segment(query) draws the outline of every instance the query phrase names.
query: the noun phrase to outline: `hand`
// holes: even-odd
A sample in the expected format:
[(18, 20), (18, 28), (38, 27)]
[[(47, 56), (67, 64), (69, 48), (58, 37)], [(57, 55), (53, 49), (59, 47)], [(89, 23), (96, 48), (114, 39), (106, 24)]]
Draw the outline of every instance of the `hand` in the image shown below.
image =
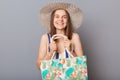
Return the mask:
[(67, 37), (65, 40), (64, 38), (64, 48), (67, 48), (69, 51), (71, 42)]
[(56, 42), (54, 41), (53, 40), (50, 44), (50, 53), (54, 54), (53, 53), (57, 50)]

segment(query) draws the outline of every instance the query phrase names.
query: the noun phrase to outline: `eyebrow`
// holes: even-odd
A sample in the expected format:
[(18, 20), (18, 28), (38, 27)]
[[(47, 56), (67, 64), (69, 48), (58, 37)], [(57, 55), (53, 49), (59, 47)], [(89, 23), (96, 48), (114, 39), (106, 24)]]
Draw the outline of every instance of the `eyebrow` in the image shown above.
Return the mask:
[[(54, 16), (57, 15), (58, 16), (60, 14), (54, 14)], [(62, 16), (66, 16), (68, 15), (64, 15)]]

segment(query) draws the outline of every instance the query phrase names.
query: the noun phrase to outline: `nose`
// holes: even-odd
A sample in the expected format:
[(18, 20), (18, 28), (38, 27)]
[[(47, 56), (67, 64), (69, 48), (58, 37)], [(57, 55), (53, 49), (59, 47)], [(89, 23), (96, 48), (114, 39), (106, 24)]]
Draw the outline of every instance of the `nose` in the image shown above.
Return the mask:
[(64, 19), (62, 17), (58, 17), (60, 18), (58, 19), (62, 21)]

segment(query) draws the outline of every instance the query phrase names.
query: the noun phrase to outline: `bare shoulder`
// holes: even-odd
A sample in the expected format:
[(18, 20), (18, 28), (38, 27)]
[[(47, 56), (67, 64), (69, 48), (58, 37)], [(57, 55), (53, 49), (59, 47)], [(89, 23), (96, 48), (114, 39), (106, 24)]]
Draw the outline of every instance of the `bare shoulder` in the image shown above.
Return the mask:
[(43, 34), (40, 38), (40, 44), (46, 44), (48, 39), (47, 36), (47, 34)]
[(46, 33), (41, 36), (41, 40), (46, 40), (47, 38), (47, 33)]
[(76, 40), (80, 39), (80, 37), (78, 33), (73, 33), (72, 37), (72, 41), (76, 41)]

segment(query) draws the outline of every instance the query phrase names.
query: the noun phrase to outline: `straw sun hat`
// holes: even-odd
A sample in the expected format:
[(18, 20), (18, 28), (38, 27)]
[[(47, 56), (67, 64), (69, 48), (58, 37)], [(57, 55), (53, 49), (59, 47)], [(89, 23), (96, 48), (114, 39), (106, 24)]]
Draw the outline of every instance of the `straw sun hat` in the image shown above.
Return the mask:
[(43, 26), (50, 28), (50, 17), (52, 12), (57, 9), (61, 8), (67, 10), (70, 15), (71, 19), (74, 29), (75, 29), (79, 27), (80, 27), (81, 24), (83, 19), (83, 14), (81, 10), (79, 10), (81, 9), (76, 6), (70, 3), (60, 2), (53, 2), (55, 3), (50, 3), (43, 7), (40, 11), (40, 15), (38, 16), (40, 16), (40, 20)]

